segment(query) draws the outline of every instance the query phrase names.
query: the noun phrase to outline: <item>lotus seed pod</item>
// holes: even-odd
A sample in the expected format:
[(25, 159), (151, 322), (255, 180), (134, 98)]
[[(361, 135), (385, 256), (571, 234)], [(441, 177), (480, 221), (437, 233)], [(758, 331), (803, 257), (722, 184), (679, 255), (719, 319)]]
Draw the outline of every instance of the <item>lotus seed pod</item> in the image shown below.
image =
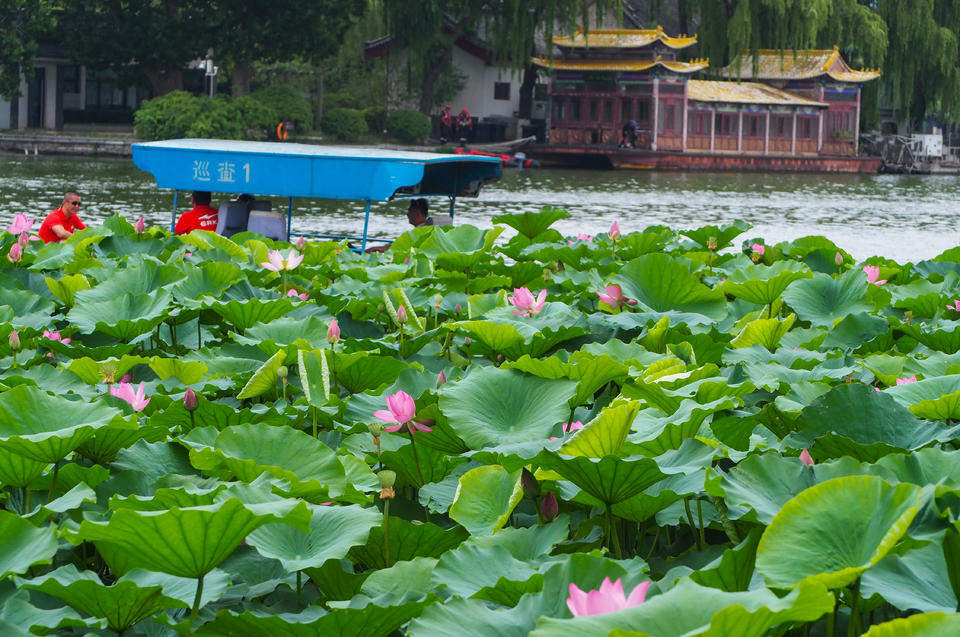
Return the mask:
[(708, 238), (707, 245), (708, 250), (712, 251), (716, 251), (718, 247), (718, 242), (716, 237), (712, 236)]
[(198, 408), (198, 399), (196, 394), (192, 388), (187, 388), (184, 395), (183, 402), (184, 407), (187, 411), (192, 412)]
[(288, 370), (287, 366), (280, 366), (277, 370), (277, 375), (281, 380), (286, 380), (288, 374)]
[(387, 470), (383, 470), (378, 473), (379, 480), (382, 488), (392, 488), (394, 485), (397, 477), (394, 471)]
[(378, 437), (382, 435), (383, 429), (383, 425), (379, 423), (372, 423), (368, 425), (368, 429), (373, 436)]
[(116, 373), (117, 371), (115, 365), (112, 363), (104, 363), (101, 367), (101, 373), (103, 377), (103, 382), (107, 384), (111, 384), (115, 382)]

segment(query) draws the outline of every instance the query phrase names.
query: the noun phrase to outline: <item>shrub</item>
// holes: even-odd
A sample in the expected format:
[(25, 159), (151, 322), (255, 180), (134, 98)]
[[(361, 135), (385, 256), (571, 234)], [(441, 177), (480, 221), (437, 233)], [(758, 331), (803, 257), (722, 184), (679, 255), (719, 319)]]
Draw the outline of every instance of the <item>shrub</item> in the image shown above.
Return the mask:
[(401, 109), (390, 113), (386, 121), (386, 126), (389, 133), (403, 142), (410, 144), (419, 142), (427, 138), (431, 131), (431, 123), (429, 118), (418, 111)]
[(201, 112), (186, 131), (186, 137), (197, 138), (236, 139), (244, 139), (248, 137), (247, 128), (242, 120), (240, 110), (232, 99), (226, 96), (220, 96), (215, 98), (198, 98), (202, 106)]
[(321, 130), (326, 134), (331, 136), (340, 141), (353, 142), (358, 141), (361, 136), (367, 132), (367, 126), (363, 116), (359, 110), (346, 108), (336, 108), (325, 112), (321, 119)]
[(247, 136), (254, 139), (271, 136), (277, 125), (281, 121), (281, 117), (274, 105), (257, 99), (251, 96), (243, 96), (234, 100), (234, 105), (238, 109), (239, 115), (247, 130)]
[(370, 131), (380, 134), (386, 129), (387, 113), (385, 107), (373, 106), (363, 109), (362, 113), (365, 120)]
[(324, 94), (323, 101), (324, 111), (341, 108), (356, 108), (358, 104), (357, 100), (350, 94), (343, 92), (330, 92)]
[(313, 129), (314, 119), (312, 103), (306, 98), (293, 86), (282, 84), (274, 84), (259, 89), (251, 94), (253, 98), (271, 109), (274, 114), (274, 119), (269, 127), (275, 127), (282, 120), (289, 120), (294, 122), (297, 131), (309, 131)]
[(184, 91), (175, 91), (159, 97), (144, 101), (134, 115), (135, 134), (138, 138), (148, 140), (158, 140), (185, 137), (189, 129), (201, 115), (205, 107), (203, 100)]

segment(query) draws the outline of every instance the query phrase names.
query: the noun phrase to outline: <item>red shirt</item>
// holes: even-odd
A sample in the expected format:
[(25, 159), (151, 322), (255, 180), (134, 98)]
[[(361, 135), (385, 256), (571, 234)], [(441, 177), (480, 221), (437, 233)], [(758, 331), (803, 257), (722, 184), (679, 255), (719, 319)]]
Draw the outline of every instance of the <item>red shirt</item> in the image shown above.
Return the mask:
[(75, 214), (68, 216), (63, 212), (62, 207), (50, 212), (42, 223), (38, 233), (45, 243), (57, 242), (61, 239), (53, 232), (52, 227), (59, 225), (71, 233), (86, 228), (85, 224), (81, 221), (78, 215)]
[(187, 234), (194, 230), (204, 230), (215, 232), (218, 224), (218, 210), (208, 205), (199, 205), (191, 210), (181, 215), (175, 226), (175, 233), (179, 235)]

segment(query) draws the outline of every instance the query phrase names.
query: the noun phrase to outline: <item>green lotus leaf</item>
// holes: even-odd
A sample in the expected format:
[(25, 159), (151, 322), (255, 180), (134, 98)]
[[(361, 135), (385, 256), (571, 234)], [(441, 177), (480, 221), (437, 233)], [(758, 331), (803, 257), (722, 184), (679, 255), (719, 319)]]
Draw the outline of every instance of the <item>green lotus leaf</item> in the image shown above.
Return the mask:
[(311, 349), (321, 347), (327, 343), (327, 331), (331, 317), (322, 318), (314, 315), (305, 318), (289, 314), (268, 323), (255, 325), (246, 330), (243, 336), (235, 336), (234, 340), (239, 343), (258, 345), (265, 352), (270, 353), (282, 347), (286, 349), (295, 348)]
[(79, 290), (75, 296), (76, 303), (81, 306), (90, 303), (109, 301), (128, 295), (148, 295), (157, 290), (161, 290), (184, 278), (185, 273), (175, 266), (171, 265), (160, 265), (151, 261), (144, 261), (135, 267), (120, 268), (111, 273), (109, 277), (101, 278), (102, 282), (87, 290)]
[(526, 340), (522, 348), (504, 351), (504, 355), (510, 358), (515, 358), (519, 350), (534, 356), (539, 356), (549, 351), (560, 343), (583, 336), (590, 332), (583, 314), (564, 303), (547, 302), (539, 314), (531, 317), (516, 316), (509, 307), (499, 307), (487, 312), (486, 318), (493, 320), (499, 325), (512, 325), (519, 333), (526, 334)]
[(376, 390), (396, 382), (402, 372), (411, 368), (411, 365), (395, 358), (384, 356), (372, 355), (365, 352), (342, 353), (336, 352), (330, 358), (330, 371), (337, 384), (345, 388), (352, 393), (359, 393), (371, 390)]
[(763, 306), (773, 303), (793, 281), (810, 278), (814, 275), (805, 265), (791, 261), (778, 261), (770, 266), (762, 265), (752, 265), (732, 270), (721, 288), (725, 294), (729, 294), (748, 302)]
[[(798, 458), (786, 458), (775, 452), (769, 452), (749, 456), (727, 472), (719, 472), (721, 479), (719, 484), (720, 492), (715, 494), (723, 496), (727, 505), (731, 508), (730, 517), (735, 518), (743, 517), (748, 520), (768, 525), (784, 505), (803, 490), (817, 483), (816, 475), (803, 465)], [(739, 511), (740, 507), (747, 507), (753, 512)]]
[[(501, 324), (496, 322), (483, 320), (456, 322), (452, 327), (458, 331), (466, 333), (470, 337), (478, 340), (494, 352), (502, 353), (514, 359), (527, 338), (533, 335), (535, 331), (532, 327), (519, 325)], [(518, 331), (519, 326), (523, 331)]]
[(958, 601), (952, 590), (942, 548), (935, 543), (931, 543), (901, 555), (890, 553), (864, 574), (861, 584), (861, 591), (866, 599), (875, 593), (897, 608), (906, 611), (932, 612), (936, 611), (953, 612), (957, 607)]
[(50, 633), (63, 634), (71, 628), (103, 629), (104, 621), (91, 618), (81, 618), (77, 612), (70, 608), (42, 609), (31, 604), (29, 594), (25, 589), (0, 599), (0, 630), (7, 637), (28, 637), (32, 635), (45, 635)]
[(0, 395), (0, 450), (16, 453), (38, 462), (53, 463), (62, 459), (101, 429), (110, 425), (114, 418), (120, 415), (119, 411), (102, 403), (87, 404), (49, 395), (36, 388), (20, 385)]
[(865, 633), (863, 637), (940, 637), (951, 634), (957, 634), (953, 631), (960, 631), (960, 613), (931, 612), (914, 615), (874, 625)]
[(316, 408), (325, 405), (329, 399), (330, 391), (330, 375), (326, 350), (315, 349), (310, 351), (298, 350), (298, 374), (307, 402)]
[(570, 481), (601, 503), (609, 505), (626, 500), (666, 477), (654, 459), (640, 456), (621, 458), (609, 456), (600, 459), (563, 456), (545, 451), (536, 460), (541, 468), (553, 470), (565, 479)]
[(80, 572), (71, 564), (55, 570), (42, 576), (31, 579), (18, 579), (18, 585), (23, 588), (40, 591), (61, 600), (87, 615), (106, 619), (109, 628), (115, 631), (122, 632), (142, 620), (166, 609), (189, 607), (187, 603), (165, 595), (161, 586), (142, 587), (134, 582), (122, 579), (110, 586), (104, 585), (96, 575), (89, 571)]
[(793, 313), (782, 320), (776, 318), (756, 319), (746, 324), (738, 335), (731, 341), (730, 346), (737, 348), (750, 347), (757, 344), (761, 345), (770, 351), (775, 351), (780, 341), (793, 325), (796, 317)]
[(200, 307), (212, 311), (224, 319), (230, 326), (241, 332), (262, 323), (268, 323), (281, 317), (290, 312), (294, 306), (293, 302), (287, 297), (264, 299), (254, 297), (241, 300), (235, 299), (224, 301), (206, 297)]
[(383, 466), (397, 473), (397, 482), (398, 486), (411, 485), (419, 489), (426, 484), (440, 482), (458, 466), (467, 460), (460, 457), (451, 457), (444, 452), (428, 446), (418, 444), (415, 450), (410, 443), (404, 443), (400, 448), (389, 451), (383, 451), (380, 457)]
[(42, 474), (48, 463), (34, 460), (0, 447), (0, 485), (24, 488)]
[(914, 382), (897, 385), (892, 384), (883, 393), (894, 398), (900, 404), (909, 407), (925, 401), (932, 401), (946, 395), (960, 391), (960, 375), (949, 375), (940, 377), (928, 378)]
[(172, 377), (176, 377), (183, 383), (187, 385), (198, 383), (207, 372), (208, 368), (204, 363), (197, 361), (184, 361), (178, 358), (167, 358), (155, 356), (150, 360), (149, 366), (157, 375), (162, 380)]
[(525, 354), (517, 360), (503, 363), (500, 369), (516, 369), (542, 378), (555, 379), (565, 378), (578, 381), (577, 391), (572, 400), (573, 407), (589, 401), (597, 391), (609, 382), (625, 377), (629, 371), (627, 366), (616, 361), (607, 355), (597, 356), (583, 352), (575, 352), (566, 363), (555, 356), (544, 359), (533, 358)]
[(12, 574), (22, 574), (35, 564), (50, 564), (59, 547), (53, 525), (39, 528), (14, 513), (0, 510), (0, 581)]
[(629, 434), (627, 448), (630, 453), (643, 453), (647, 455), (656, 455), (679, 447), (687, 440), (697, 435), (707, 419), (720, 412), (734, 409), (743, 403), (738, 397), (723, 397), (706, 404), (701, 404), (693, 400), (684, 400), (675, 412), (667, 416), (652, 415), (648, 412), (642, 412), (633, 422), (633, 431)]
[(123, 341), (128, 341), (151, 330), (164, 320), (172, 298), (170, 292), (158, 290), (147, 294), (128, 294), (106, 300), (75, 305), (67, 315), (67, 319), (78, 328), (81, 333), (88, 334), (97, 331)]
[(196, 267), (189, 268), (184, 279), (173, 285), (171, 289), (176, 300), (188, 307), (195, 307), (200, 304), (199, 299), (204, 296), (219, 298), (224, 291), (242, 279), (243, 275), (239, 268), (229, 262), (208, 262)]
[(438, 560), (433, 558), (419, 557), (409, 561), (399, 562), (390, 567), (373, 572), (364, 581), (361, 586), (362, 593), (368, 597), (380, 600), (400, 600), (414, 596), (422, 595), (432, 590), (435, 586), (431, 580), (433, 572)]
[(918, 417), (931, 420), (954, 421), (960, 418), (960, 391), (941, 396), (935, 399), (925, 400), (910, 406), (909, 411)]
[(440, 389), (439, 408), (449, 420), (451, 428), (470, 448), (478, 449), (491, 444), (508, 444), (547, 438), (558, 423), (564, 422), (569, 415), (568, 402), (574, 395), (577, 385), (575, 381), (542, 379), (511, 370), (502, 370), (492, 367), (475, 369), (462, 380), (445, 385)]
[[(612, 513), (618, 517), (636, 522), (645, 522), (674, 503), (703, 491), (705, 483), (705, 474), (701, 472), (695, 472), (688, 475), (672, 475), (646, 489), (640, 493), (616, 504), (611, 507)], [(582, 499), (579, 494), (574, 494), (578, 499)]]
[(616, 250), (618, 257), (626, 259), (633, 259), (652, 252), (659, 252), (676, 237), (672, 230), (662, 227), (649, 227), (642, 232), (632, 232), (625, 235), (618, 241)]
[(268, 524), (252, 532), (247, 538), (247, 543), (255, 548), (261, 555), (279, 560), (288, 571), (297, 571), (312, 567), (318, 567), (328, 560), (344, 558), (352, 547), (365, 544), (371, 529), (381, 523), (382, 515), (375, 509), (356, 506), (314, 506), (309, 532), (305, 533), (286, 524)]
[(216, 504), (156, 511), (137, 511), (125, 508), (116, 510), (107, 523), (85, 520), (81, 523), (78, 534), (83, 539), (112, 550), (127, 566), (161, 572), (181, 577), (201, 578), (224, 560), (249, 533), (266, 524), (277, 522), (292, 525), (306, 532), (309, 527), (310, 513), (306, 503), (287, 500), (278, 500), (256, 504), (245, 504), (233, 496)]
[(200, 230), (196, 230), (184, 235), (180, 235), (176, 238), (182, 242), (199, 250), (221, 250), (232, 258), (246, 262), (248, 258), (246, 250), (232, 241), (228, 238), (210, 231)]
[(929, 329), (918, 323), (895, 323), (896, 327), (929, 348), (937, 352), (952, 354), (960, 352), (960, 325), (955, 322), (947, 322), (953, 325), (946, 325), (939, 329)]
[(832, 479), (805, 490), (785, 504), (766, 529), (758, 547), (756, 567), (770, 585), (781, 588), (792, 588), (804, 581), (819, 582), (830, 588), (846, 586), (882, 559), (905, 533), (924, 500), (920, 487), (904, 483), (892, 485), (874, 476), (849, 476)]
[(597, 417), (588, 423), (571, 438), (558, 450), (559, 454), (576, 457), (599, 458), (618, 454), (625, 440), (640, 406), (638, 401), (630, 401), (603, 409)]
[(888, 331), (890, 326), (886, 319), (861, 312), (844, 317), (834, 326), (821, 345), (822, 350), (836, 347), (850, 350), (858, 348), (863, 344), (874, 339)]
[(742, 220), (738, 219), (731, 223), (721, 226), (711, 225), (707, 225), (691, 230), (682, 230), (678, 233), (689, 238), (698, 244), (702, 249), (706, 249), (712, 238), (717, 244), (714, 250), (720, 250), (730, 246), (737, 237), (750, 229), (752, 225)]
[(7, 306), (13, 310), (14, 316), (11, 322), (15, 328), (22, 330), (26, 328), (30, 330), (34, 330), (50, 321), (51, 316), (55, 310), (54, 304), (49, 300), (30, 291), (3, 287), (5, 288), (0, 288), (0, 307)]
[[(446, 529), (430, 523), (416, 524), (398, 517), (391, 516), (389, 520), (390, 550), (390, 564), (411, 560), (418, 557), (438, 558), (446, 552), (462, 543), (468, 537), (468, 533), (461, 525)], [(386, 567), (384, 536), (384, 526), (377, 526), (372, 529), (365, 545), (352, 548), (348, 557), (353, 561), (364, 565), (369, 569), (381, 569)]]
[(631, 631), (663, 637), (678, 637), (685, 635), (761, 637), (777, 626), (788, 623), (813, 621), (833, 610), (834, 596), (821, 583), (804, 583), (785, 597), (779, 598), (769, 590), (761, 589), (743, 592), (726, 592), (698, 585), (690, 580), (684, 579), (666, 593), (650, 598), (641, 605), (618, 612), (567, 619), (541, 618), (531, 636), (538, 637), (557, 637), (608, 634), (616, 629), (622, 636)]
[(722, 556), (690, 574), (690, 579), (698, 584), (729, 592), (745, 591), (749, 588), (754, 572), (757, 547), (761, 536), (761, 529), (755, 528), (750, 531), (748, 536), (735, 547), (725, 550)]
[(47, 502), (28, 513), (25, 517), (36, 525), (42, 524), (52, 515), (56, 513), (62, 513), (80, 508), (85, 502), (97, 502), (96, 493), (87, 485), (81, 482), (73, 487), (63, 495)]
[(449, 510), (449, 516), (464, 527), (472, 535), (493, 535), (505, 525), (514, 509), (523, 497), (523, 489), (520, 481), (521, 471), (515, 471), (511, 473), (499, 465), (485, 465), (471, 470), (461, 476), (454, 500)]
[(104, 367), (113, 368), (113, 377), (115, 382), (137, 365), (149, 363), (149, 359), (139, 356), (123, 355), (119, 358), (112, 358), (102, 361), (97, 361), (85, 356), (71, 360), (67, 369), (86, 383), (92, 385), (96, 385), (103, 382), (105, 377)]
[(528, 212), (495, 216), (490, 220), (495, 224), (503, 224), (515, 229), (519, 233), (531, 240), (545, 231), (553, 224), (561, 219), (569, 218), (570, 214), (564, 210), (551, 206), (545, 206), (538, 212)]
[(75, 300), (75, 294), (81, 290), (87, 290), (91, 287), (87, 278), (83, 274), (64, 275), (60, 279), (56, 279), (46, 276), (45, 281), (51, 293), (67, 307), (73, 307)]
[(819, 273), (812, 278), (793, 282), (782, 294), (783, 300), (794, 310), (801, 320), (808, 321), (815, 326), (820, 325), (831, 326), (838, 320), (855, 313), (872, 311), (873, 307), (867, 300), (867, 281), (864, 272), (850, 270), (837, 279), (825, 274)]
[(637, 300), (642, 307), (654, 312), (678, 311), (704, 315), (715, 320), (722, 319), (727, 313), (725, 298), (721, 291), (708, 288), (701, 283), (682, 262), (666, 254), (656, 253), (642, 256), (627, 263), (613, 279), (615, 283), (620, 284), (626, 297)]
[(466, 544), (452, 551), (447, 552), (440, 560), (434, 572), (434, 579), (443, 584), (451, 594), (466, 598), (474, 596), (507, 606), (514, 606), (524, 594), (539, 591), (542, 586), (542, 576), (537, 573), (533, 565), (516, 559), (503, 547), (493, 547), (484, 549)]
[(284, 364), (286, 357), (285, 351), (281, 349), (276, 353), (256, 370), (244, 386), (237, 397), (240, 400), (256, 397), (276, 388), (279, 379), (277, 373), (280, 367)]

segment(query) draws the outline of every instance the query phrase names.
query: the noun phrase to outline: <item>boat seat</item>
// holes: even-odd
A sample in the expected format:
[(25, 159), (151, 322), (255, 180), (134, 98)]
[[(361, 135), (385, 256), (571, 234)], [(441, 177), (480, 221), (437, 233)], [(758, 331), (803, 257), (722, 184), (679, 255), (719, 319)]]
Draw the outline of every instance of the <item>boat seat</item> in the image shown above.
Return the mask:
[(269, 201), (255, 201), (250, 212), (247, 227), (248, 231), (257, 233), (274, 240), (279, 241), (288, 241), (285, 213), (271, 211), (271, 206)]
[(249, 209), (248, 204), (240, 202), (229, 201), (220, 204), (218, 212), (218, 220), (216, 233), (226, 237), (229, 237), (233, 235), (247, 230), (249, 214)]
[(432, 217), (434, 226), (453, 226), (453, 219), (450, 215), (446, 214), (434, 214), (430, 216)]

